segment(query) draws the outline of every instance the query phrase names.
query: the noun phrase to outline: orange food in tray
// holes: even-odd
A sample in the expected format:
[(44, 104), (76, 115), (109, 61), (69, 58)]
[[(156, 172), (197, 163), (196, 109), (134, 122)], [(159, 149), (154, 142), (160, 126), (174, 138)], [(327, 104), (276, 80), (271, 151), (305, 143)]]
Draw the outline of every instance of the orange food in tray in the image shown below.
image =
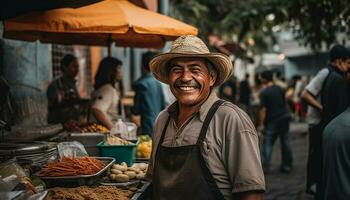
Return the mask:
[(67, 176), (88, 175), (91, 175), (96, 173), (100, 171), (104, 166), (104, 165), (101, 161), (96, 159), (97, 158), (89, 157), (74, 157), (76, 158), (68, 157), (63, 157), (63, 158), (54, 162), (50, 163), (49, 163), (43, 167), (39, 174), (41, 176), (48, 176), (52, 177)]

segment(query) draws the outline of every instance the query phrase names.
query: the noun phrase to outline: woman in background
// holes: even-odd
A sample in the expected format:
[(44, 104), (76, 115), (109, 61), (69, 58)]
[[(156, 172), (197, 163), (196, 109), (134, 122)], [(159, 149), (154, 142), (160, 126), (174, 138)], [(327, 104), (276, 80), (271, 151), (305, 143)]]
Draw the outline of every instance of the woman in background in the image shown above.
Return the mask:
[(122, 63), (119, 59), (111, 57), (106, 57), (100, 62), (99, 67), (97, 73), (95, 77), (95, 88), (94, 101), (92, 105), (92, 112), (95, 118), (103, 125), (110, 129), (112, 128), (117, 119), (121, 112), (120, 100), (123, 93), (121, 81), (122, 74), (121, 67)]

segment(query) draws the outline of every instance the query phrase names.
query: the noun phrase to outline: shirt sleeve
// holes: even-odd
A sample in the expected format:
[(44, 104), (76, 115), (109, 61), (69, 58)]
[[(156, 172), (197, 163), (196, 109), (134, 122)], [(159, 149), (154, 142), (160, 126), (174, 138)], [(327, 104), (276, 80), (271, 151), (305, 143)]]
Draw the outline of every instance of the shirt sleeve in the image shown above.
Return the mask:
[(226, 123), (226, 140), (223, 146), (224, 156), (224, 162), (227, 167), (229, 178), (232, 185), (232, 193), (237, 193), (251, 191), (265, 191), (265, 182), (261, 162), (259, 146), (259, 138), (257, 133), (252, 123), (249, 118), (246, 114), (242, 112), (238, 112), (235, 116), (235, 114), (230, 115), (226, 120), (231, 123)]
[(95, 108), (103, 112), (107, 112), (109, 108), (112, 103), (113, 99), (113, 87), (103, 87), (99, 90), (97, 91), (94, 103), (93, 102), (92, 108)]
[(305, 88), (305, 89), (313, 95), (316, 96), (320, 93), (322, 89), (323, 83), (328, 75), (329, 74), (329, 70), (326, 68), (318, 72), (314, 78), (309, 82)]

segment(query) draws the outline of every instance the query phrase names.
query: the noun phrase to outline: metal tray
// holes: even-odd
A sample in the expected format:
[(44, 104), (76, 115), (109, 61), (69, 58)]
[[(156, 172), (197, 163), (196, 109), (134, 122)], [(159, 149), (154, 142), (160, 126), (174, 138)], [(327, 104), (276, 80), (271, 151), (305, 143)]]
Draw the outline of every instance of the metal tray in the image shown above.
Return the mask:
[(123, 189), (127, 189), (130, 187), (134, 187), (138, 188), (134, 193), (130, 200), (144, 200), (149, 199), (149, 198), (151, 195), (151, 183), (146, 181), (145, 181), (136, 180), (127, 182), (123, 183), (115, 183), (103, 182), (99, 184), (109, 186), (114, 186)]
[(141, 188), (136, 191), (130, 200), (145, 200), (150, 199), (151, 195), (151, 184), (150, 182), (146, 182), (142, 181), (143, 184)]
[(107, 169), (115, 162), (115, 159), (110, 157), (94, 157), (97, 159), (103, 162), (105, 166), (105, 167), (95, 174), (89, 175), (68, 176), (53, 177), (41, 176), (37, 173), (36, 175), (45, 182), (47, 188), (56, 187), (76, 187), (84, 185), (93, 185), (97, 183), (101, 177), (102, 177), (107, 173)]

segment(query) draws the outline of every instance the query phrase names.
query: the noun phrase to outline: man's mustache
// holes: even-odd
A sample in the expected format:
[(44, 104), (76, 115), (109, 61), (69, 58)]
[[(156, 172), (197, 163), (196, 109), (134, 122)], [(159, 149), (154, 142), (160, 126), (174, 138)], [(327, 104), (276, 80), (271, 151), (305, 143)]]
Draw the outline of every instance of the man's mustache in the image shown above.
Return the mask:
[(181, 87), (179, 86), (186, 87), (199, 87), (199, 84), (194, 80), (188, 81), (184, 81), (180, 79), (177, 79), (174, 84), (175, 87)]

